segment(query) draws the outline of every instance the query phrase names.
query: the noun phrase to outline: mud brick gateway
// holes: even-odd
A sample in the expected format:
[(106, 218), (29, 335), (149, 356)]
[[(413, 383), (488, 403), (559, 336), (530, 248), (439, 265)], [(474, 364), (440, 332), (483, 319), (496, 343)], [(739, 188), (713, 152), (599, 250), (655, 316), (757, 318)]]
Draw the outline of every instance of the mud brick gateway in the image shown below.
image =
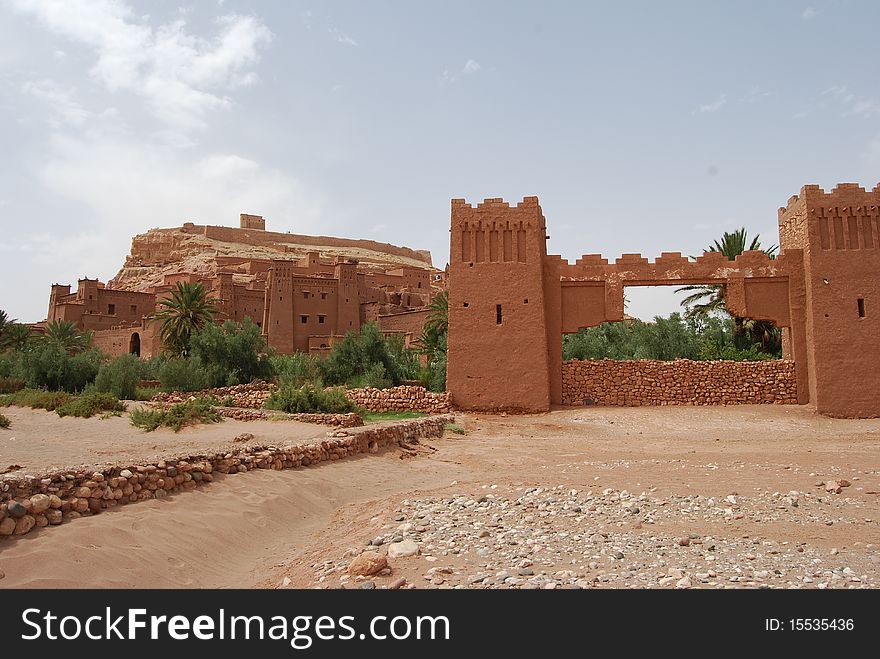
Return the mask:
[(527, 197), (513, 207), (500, 199), (487, 199), (474, 207), (460, 199), (452, 199), (449, 277), (448, 387), (454, 407), (467, 410), (545, 411), (563, 402), (562, 335), (610, 321), (624, 320), (624, 286), (719, 284), (727, 286), (727, 308), (736, 315), (771, 321), (783, 330), (783, 358), (793, 361), (797, 403), (813, 403), (819, 413), (831, 416), (863, 418), (880, 416), (880, 184), (871, 191), (847, 182), (827, 193), (815, 185), (804, 186), (778, 213), (781, 254), (774, 260), (759, 251), (747, 251), (731, 262), (721, 254), (709, 252), (693, 261), (677, 252), (665, 252), (652, 263), (638, 254), (625, 254), (612, 263), (597, 254), (584, 255), (573, 264), (546, 252), (546, 224), (537, 197)]

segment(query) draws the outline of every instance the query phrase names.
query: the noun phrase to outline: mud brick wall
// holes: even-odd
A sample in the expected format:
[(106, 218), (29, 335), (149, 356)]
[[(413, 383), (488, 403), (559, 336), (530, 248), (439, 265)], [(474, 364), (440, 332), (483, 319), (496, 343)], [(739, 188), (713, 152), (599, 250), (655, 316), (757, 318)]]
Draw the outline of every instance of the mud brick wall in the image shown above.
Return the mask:
[(173, 458), (137, 465), (118, 465), (98, 471), (75, 469), (34, 476), (0, 479), (0, 543), (5, 536), (23, 535), (35, 528), (57, 525), (120, 505), (169, 496), (173, 493), (194, 489), (214, 480), (215, 474), (234, 474), (256, 469), (271, 469), (278, 470), (309, 466), (362, 453), (378, 453), (381, 448), (417, 442), (419, 438), (442, 436), (445, 425), (455, 422), (452, 415), (440, 415), (383, 426), (348, 431), (339, 429), (331, 431), (326, 440), (283, 447), (267, 446), (250, 446), (223, 453)]
[(797, 395), (794, 361), (780, 360), (753, 362), (676, 360), (672, 361), (639, 360), (623, 361), (603, 360), (571, 360), (563, 364), (563, 402), (567, 405), (591, 404), (625, 406), (775, 404), (797, 404)]

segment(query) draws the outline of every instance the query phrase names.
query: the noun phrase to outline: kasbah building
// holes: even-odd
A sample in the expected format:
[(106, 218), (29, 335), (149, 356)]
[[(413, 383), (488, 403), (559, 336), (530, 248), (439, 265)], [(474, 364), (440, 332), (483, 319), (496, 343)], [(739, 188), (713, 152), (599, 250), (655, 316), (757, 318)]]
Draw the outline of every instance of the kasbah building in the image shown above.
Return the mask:
[(264, 217), (241, 213), (239, 228), (188, 224), (172, 229), (154, 229), (133, 239), (131, 252), (118, 276), (105, 284), (95, 279), (81, 278), (74, 293), (70, 284), (53, 284), (51, 290), (46, 322), (61, 320), (73, 322), (79, 329), (93, 331), (94, 345), (112, 357), (128, 352), (147, 359), (162, 351), (158, 322), (150, 318), (179, 282), (202, 283), (218, 308), (217, 321), (250, 319), (260, 327), (269, 347), (282, 354), (297, 352), (324, 354), (348, 332), (374, 320), (386, 334), (400, 334), (408, 345), (421, 331), (432, 296), (445, 288), (446, 273), (433, 267), (429, 253), (372, 241), (296, 235), (267, 231)]
[[(760, 402), (812, 405), (820, 415), (861, 418), (880, 417), (880, 185), (871, 190), (846, 182), (827, 193), (816, 185), (806, 185), (778, 211), (780, 255), (773, 260), (762, 252), (746, 252), (732, 261), (712, 251), (692, 260), (677, 252), (664, 252), (652, 262), (638, 254), (624, 254), (612, 263), (598, 254), (586, 254), (573, 264), (547, 252), (547, 226), (537, 197), (526, 197), (515, 206), (494, 197), (473, 206), (462, 199), (452, 199), (449, 265), (445, 273), (433, 268), (428, 253), (366, 241), (269, 233), (261, 216), (241, 215), (239, 229), (189, 224), (174, 230), (156, 230), (136, 238), (123, 271), (106, 285), (83, 278), (74, 294), (67, 285), (53, 285), (47, 320), (66, 319), (94, 332), (96, 346), (113, 356), (127, 351), (147, 358), (161, 350), (156, 324), (147, 318), (177, 281), (201, 281), (220, 302), (221, 319), (250, 317), (260, 325), (270, 347), (282, 353), (298, 351), (322, 354), (344, 333), (371, 321), (412, 341), (421, 331), (432, 295), (449, 286), (448, 391), (455, 410), (541, 412), (562, 404), (659, 404), (631, 401), (632, 363), (612, 363), (604, 386), (616, 391), (616, 397), (595, 400), (590, 381), (583, 385), (583, 370), (594, 365), (562, 363), (562, 334), (623, 319), (625, 286), (717, 284), (726, 286), (728, 309), (738, 316), (771, 321), (783, 331), (783, 359), (778, 364), (723, 362), (676, 364), (673, 378), (644, 400), (665, 397), (678, 378), (691, 381), (670, 404), (722, 404)], [(190, 237), (262, 247), (260, 257), (213, 255), (210, 276), (186, 269)], [(382, 270), (365, 261), (340, 256), (328, 261), (317, 250), (302, 257), (283, 256), (294, 242), (391, 255), (404, 264)], [(138, 277), (139, 268), (174, 262), (178, 270), (146, 284)], [(723, 395), (714, 399), (705, 392), (707, 374), (722, 381)], [(777, 369), (767, 385), (755, 386), (756, 372)], [(206, 249), (194, 240), (193, 249)], [(636, 361), (635, 380), (641, 380)]]

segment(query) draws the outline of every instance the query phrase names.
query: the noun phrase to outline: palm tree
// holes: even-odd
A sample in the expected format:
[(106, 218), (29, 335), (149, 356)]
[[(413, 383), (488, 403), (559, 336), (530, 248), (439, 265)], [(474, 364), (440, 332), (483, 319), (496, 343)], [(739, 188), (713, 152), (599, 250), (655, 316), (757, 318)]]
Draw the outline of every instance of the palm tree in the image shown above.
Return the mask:
[[(721, 312), (728, 313), (726, 305), (726, 287), (722, 285), (690, 285), (676, 289), (676, 293), (683, 292), (691, 292), (682, 301), (680, 305), (687, 308), (685, 316), (689, 318), (704, 317)], [(706, 251), (723, 253), (731, 262), (745, 251), (762, 251), (773, 260), (777, 255), (778, 245), (773, 245), (762, 250), (759, 233), (749, 242), (746, 229), (743, 227), (731, 233), (725, 231), (720, 241), (716, 240)], [(770, 352), (777, 341), (775, 337), (778, 333), (772, 323), (733, 316), (736, 336), (749, 335), (753, 343), (761, 343), (762, 347)]]
[(7, 314), (4, 310), (0, 310), (0, 337), (4, 334), (7, 328), (11, 325), (17, 322), (15, 319), (9, 319)]
[(33, 329), (30, 325), (22, 323), (12, 323), (7, 325), (0, 338), (0, 350), (7, 349), (20, 352), (26, 349), (34, 337)]
[(92, 341), (92, 331), (80, 331), (73, 322), (62, 320), (54, 320), (46, 325), (44, 332), (43, 339), (46, 341), (58, 344), (62, 347), (70, 354), (74, 354), (88, 349)]
[(437, 351), (445, 341), (441, 341), (448, 331), (448, 291), (443, 291), (432, 298), (428, 308), (430, 312), (426, 320), (421, 334), (418, 340), (420, 351), (431, 359), (436, 356)]
[(421, 334), (416, 343), (419, 352), (426, 357), (428, 370), (430, 387), (434, 390), (441, 391), (445, 389), (448, 328), (448, 291), (443, 291), (432, 298), (428, 308), (430, 312), (426, 320)]
[(152, 317), (161, 321), (160, 334), (167, 350), (181, 356), (187, 356), (191, 338), (201, 327), (213, 321), (214, 316), (218, 311), (215, 299), (208, 297), (208, 292), (201, 283), (178, 282), (169, 297), (162, 299), (159, 304), (164, 307), (156, 312)]

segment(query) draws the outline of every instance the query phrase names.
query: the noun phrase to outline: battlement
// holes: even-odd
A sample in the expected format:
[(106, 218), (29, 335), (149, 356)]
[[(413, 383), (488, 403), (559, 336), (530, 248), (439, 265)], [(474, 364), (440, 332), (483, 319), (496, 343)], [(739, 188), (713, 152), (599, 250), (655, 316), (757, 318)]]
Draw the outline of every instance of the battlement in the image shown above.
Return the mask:
[(831, 192), (827, 192), (817, 184), (804, 185), (801, 189), (800, 194), (791, 196), (788, 200), (785, 207), (780, 207), (778, 213), (781, 221), (786, 214), (800, 204), (808, 201), (822, 205), (847, 204), (858, 203), (859, 199), (869, 203), (880, 203), (880, 182), (873, 189), (869, 190), (857, 183), (838, 183)]
[[(485, 198), (483, 201), (478, 203), (476, 208), (494, 207), (511, 208), (510, 204), (501, 198)], [(538, 196), (525, 196), (520, 203), (516, 204), (515, 208), (532, 207), (539, 207)], [(450, 200), (454, 211), (456, 207), (467, 208), (475, 208), (463, 198), (457, 198)]]

